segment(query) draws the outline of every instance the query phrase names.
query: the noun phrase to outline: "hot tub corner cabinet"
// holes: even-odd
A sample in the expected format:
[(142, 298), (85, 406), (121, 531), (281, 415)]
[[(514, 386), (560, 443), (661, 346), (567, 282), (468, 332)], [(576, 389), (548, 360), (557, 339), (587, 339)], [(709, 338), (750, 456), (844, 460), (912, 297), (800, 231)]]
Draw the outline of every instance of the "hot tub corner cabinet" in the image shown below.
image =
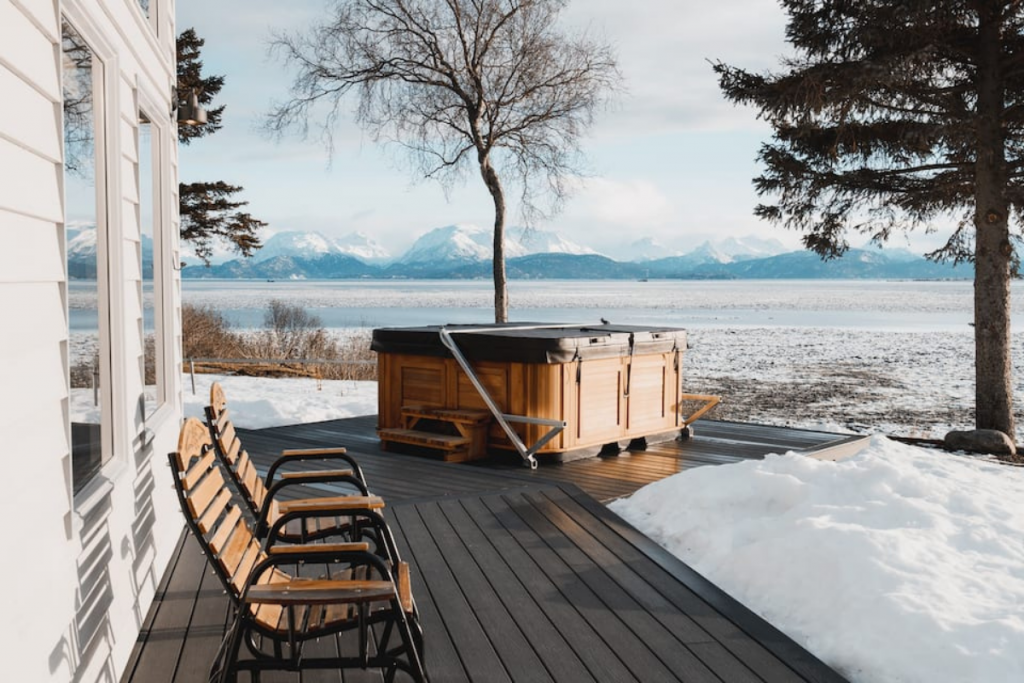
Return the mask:
[[(680, 431), (684, 421), (679, 414), (682, 394), (682, 355), (686, 345), (685, 330), (622, 325), (568, 326), (518, 323), (502, 325), (454, 325), (445, 327), (494, 402), (503, 413), (566, 422), (564, 430), (537, 452), (552, 454), (599, 448), (606, 444)], [(441, 339), (439, 326), (375, 329), (371, 348), (378, 353), (379, 430), (400, 430), (409, 428), (409, 412), (463, 411), (486, 416), (487, 404)], [(512, 449), (512, 444), (496, 422), (488, 423), (484, 445), (456, 460), (477, 457), (487, 448)], [(536, 443), (550, 428), (540, 425), (516, 424), (516, 431), (527, 445)]]

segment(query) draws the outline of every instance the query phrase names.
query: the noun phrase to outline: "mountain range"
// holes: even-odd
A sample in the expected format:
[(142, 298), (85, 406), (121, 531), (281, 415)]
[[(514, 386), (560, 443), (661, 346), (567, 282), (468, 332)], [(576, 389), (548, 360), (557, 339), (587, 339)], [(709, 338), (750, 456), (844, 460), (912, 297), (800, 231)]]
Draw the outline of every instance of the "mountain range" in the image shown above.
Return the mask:
[[(841, 258), (825, 262), (809, 251), (790, 251), (778, 240), (755, 237), (732, 237), (700, 243), (687, 250), (643, 236), (617, 250), (615, 259), (549, 231), (537, 230), (525, 233), (513, 228), (506, 238), (506, 263), (510, 279), (944, 279), (972, 277), (971, 265), (936, 264), (904, 249), (851, 249)], [(355, 233), (336, 239), (314, 232), (282, 232), (271, 235), (253, 257), (226, 259), (225, 254), (216, 254), (213, 265), (206, 267), (193, 257), (185, 256), (184, 278), (276, 279), (341, 279), (370, 278), (479, 279), (491, 277), (491, 231), (468, 223), (439, 227), (424, 234), (403, 254), (396, 259), (366, 233)], [(95, 232), (88, 227), (68, 232), (69, 271), (73, 277), (89, 277), (83, 270), (95, 253)]]

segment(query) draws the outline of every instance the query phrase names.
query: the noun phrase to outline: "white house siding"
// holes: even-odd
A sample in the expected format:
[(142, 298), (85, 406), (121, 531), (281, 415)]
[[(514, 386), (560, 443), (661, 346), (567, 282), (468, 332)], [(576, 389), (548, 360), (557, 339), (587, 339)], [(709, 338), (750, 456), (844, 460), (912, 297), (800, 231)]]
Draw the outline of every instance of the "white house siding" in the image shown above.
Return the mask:
[[(174, 77), (173, 1), (152, 0), (159, 21), (147, 21), (134, 0), (0, 0), (0, 223), (0, 486), (0, 516), (5, 530), (0, 555), (0, 578), (5, 587), (0, 642), (3, 681), (118, 681), (182, 525), (166, 465), (166, 453), (174, 449), (181, 416), (179, 335), (176, 331), (180, 285), (169, 282), (166, 332), (172, 351), (164, 370), (170, 383), (168, 404), (143, 426), (137, 404), (142, 391), (140, 330), (142, 316), (135, 113), (140, 96), (149, 103), (151, 117), (166, 116), (160, 161), (166, 230), (165, 258), (177, 259), (176, 158), (169, 99)], [(106, 159), (113, 402), (113, 456), (95, 483), (76, 499), (72, 494), (67, 382), (68, 340), (63, 207), (60, 18), (64, 12), (105, 63)], [(143, 446), (143, 427), (152, 431), (153, 441)]]

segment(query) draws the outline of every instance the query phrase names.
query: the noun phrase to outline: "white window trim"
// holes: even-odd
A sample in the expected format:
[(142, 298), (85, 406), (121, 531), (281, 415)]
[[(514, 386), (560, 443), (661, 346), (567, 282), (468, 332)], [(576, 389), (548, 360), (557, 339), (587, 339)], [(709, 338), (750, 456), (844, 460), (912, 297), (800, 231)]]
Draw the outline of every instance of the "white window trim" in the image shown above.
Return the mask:
[[(78, 494), (74, 493), (73, 466), (68, 482), (68, 493), (75, 516), (75, 533), (79, 534), (81, 519), (106, 495), (107, 483), (115, 481), (124, 471), (131, 444), (121, 417), (126, 415), (124, 360), (126, 355), (123, 336), (113, 332), (125, 329), (124, 308), (114, 303), (124, 298), (122, 227), (120, 211), (121, 181), (118, 162), (121, 156), (119, 128), (120, 96), (119, 90), (120, 66), (117, 53), (92, 19), (82, 0), (64, 0), (61, 14), (75, 29), (87, 43), (99, 66), (94, 77), (94, 108), (97, 121), (95, 147), (97, 151), (95, 177), (97, 189), (97, 281), (100, 347), (106, 343), (109, 354), (100, 355), (100, 372), (107, 385), (101, 393), (101, 457), (109, 456), (100, 469)], [(69, 424), (68, 444), (71, 444)]]
[(170, 178), (170, 142), (177, 131), (170, 121), (170, 117), (161, 115), (167, 108), (166, 102), (147, 90), (142, 81), (136, 80), (136, 109), (146, 114), (150, 121), (151, 135), (156, 137), (156, 142), (151, 151), (152, 177), (153, 285), (154, 313), (156, 332), (157, 387), (159, 402), (154, 414), (143, 420), (142, 432), (136, 438), (144, 438), (145, 431), (160, 426), (175, 413), (173, 409), (174, 394), (172, 390), (175, 373), (174, 352), (175, 337), (173, 333), (175, 322), (173, 311), (173, 270), (170, 266), (173, 249), (172, 232), (174, 228), (171, 204), (173, 200)]

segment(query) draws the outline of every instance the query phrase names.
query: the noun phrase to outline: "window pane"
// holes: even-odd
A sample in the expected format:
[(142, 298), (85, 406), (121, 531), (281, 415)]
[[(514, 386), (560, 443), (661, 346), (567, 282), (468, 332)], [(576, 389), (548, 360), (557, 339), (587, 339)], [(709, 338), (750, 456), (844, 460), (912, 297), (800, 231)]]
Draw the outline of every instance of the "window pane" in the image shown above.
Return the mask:
[(148, 419), (163, 402), (162, 379), (162, 354), (161, 317), (162, 307), (156, 296), (155, 247), (158, 240), (156, 195), (154, 190), (156, 183), (154, 160), (156, 153), (157, 133), (147, 115), (140, 111), (138, 133), (138, 166), (141, 269), (142, 276), (143, 346), (144, 351), (142, 366), (145, 390), (143, 413), (144, 419)]
[(76, 494), (97, 473), (110, 454), (104, 454), (101, 438), (102, 408), (106, 402), (105, 392), (108, 384), (104, 375), (109, 367), (109, 352), (106, 335), (101, 333), (101, 322), (107, 311), (99, 296), (99, 278), (105, 270), (100, 268), (99, 255), (104, 228), (100, 221), (96, 183), (97, 161), (96, 139), (97, 121), (94, 96), (96, 92), (96, 62), (89, 47), (75, 29), (65, 21), (62, 26), (63, 76), (63, 108), (65, 155), (65, 218), (68, 282), (69, 326), (69, 375), (73, 481)]
[(145, 16), (150, 17), (150, 10), (151, 0), (138, 0), (138, 3), (142, 10)]

